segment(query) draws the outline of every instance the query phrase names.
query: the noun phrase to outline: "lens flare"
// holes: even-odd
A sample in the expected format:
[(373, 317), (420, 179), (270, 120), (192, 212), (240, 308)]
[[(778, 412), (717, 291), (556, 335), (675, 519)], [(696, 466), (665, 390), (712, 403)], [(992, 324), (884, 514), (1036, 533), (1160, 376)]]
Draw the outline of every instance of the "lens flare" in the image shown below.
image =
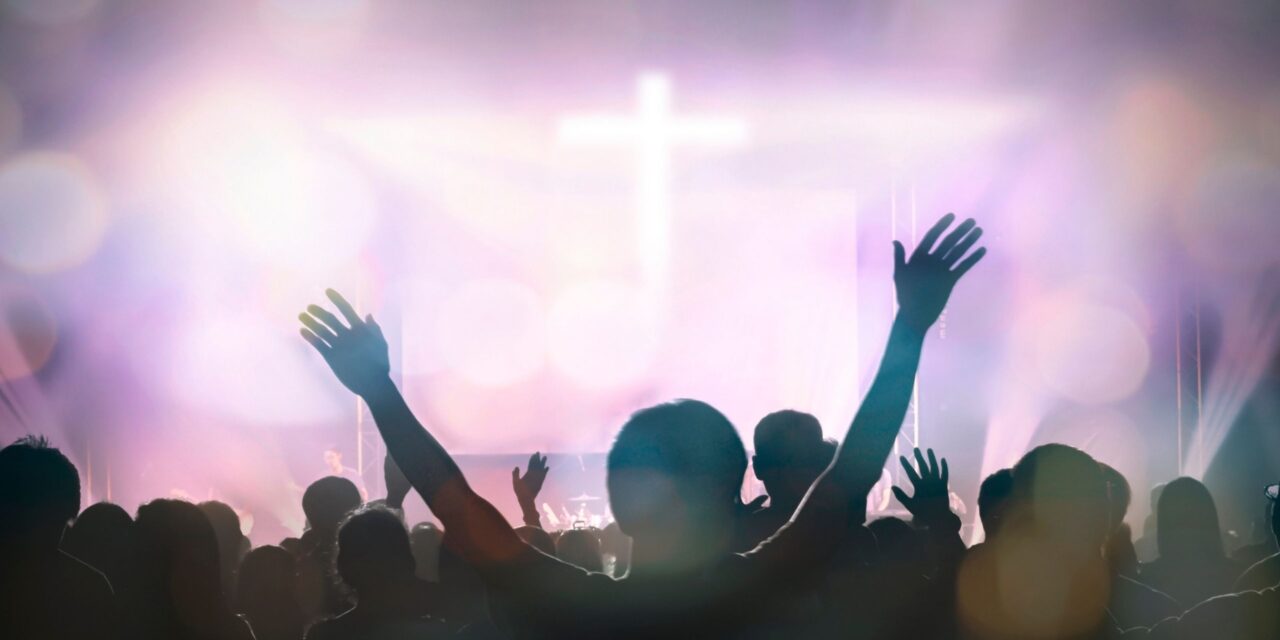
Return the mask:
[(28, 273), (49, 273), (73, 267), (87, 260), (97, 249), (108, 226), (105, 200), (96, 178), (85, 164), (72, 155), (54, 152), (40, 152), (21, 155), (0, 168), (0, 260)]

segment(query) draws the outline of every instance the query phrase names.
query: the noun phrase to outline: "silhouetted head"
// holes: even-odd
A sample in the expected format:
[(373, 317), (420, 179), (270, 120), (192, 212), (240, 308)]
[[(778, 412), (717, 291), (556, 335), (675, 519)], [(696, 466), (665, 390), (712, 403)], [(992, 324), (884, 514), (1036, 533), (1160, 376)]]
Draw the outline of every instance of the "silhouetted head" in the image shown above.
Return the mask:
[(359, 507), (362, 501), (357, 487), (349, 480), (335, 476), (327, 476), (315, 481), (309, 485), (304, 493), (302, 501), (303, 509), (311, 528), (320, 531), (333, 531), (348, 513)]
[(875, 560), (885, 566), (894, 567), (903, 567), (920, 563), (927, 555), (925, 545), (920, 533), (904, 520), (894, 517), (884, 517), (871, 521), (866, 528), (875, 536), (877, 551)]
[(239, 566), (237, 596), (237, 610), (243, 612), (256, 605), (265, 603), (286, 604), (296, 607), (296, 602), (289, 602), (294, 598), (295, 588), (296, 561), (292, 554), (279, 546), (265, 545), (254, 549), (247, 553)]
[(1216, 505), (1207, 488), (1200, 481), (1187, 477), (1182, 477), (1169, 482), (1160, 497), (1157, 507), (1157, 543), (1160, 558), (1181, 559), (1190, 558), (1221, 559), (1224, 554)]
[(154, 635), (180, 637), (194, 630), (218, 629), (226, 624), (230, 616), (230, 607), (222, 589), (218, 544), (213, 528), (204, 514), (196, 505), (181, 500), (157, 499), (140, 506), (135, 521), (135, 529), (144, 597), (151, 601), (153, 618), (147, 622)]
[(33, 546), (47, 552), (55, 551), (66, 527), (79, 511), (80, 491), (78, 472), (68, 458), (41, 437), (27, 436), (0, 450), (0, 540), (18, 541), (27, 551)]
[(1099, 464), (1083, 451), (1061, 444), (1048, 444), (1036, 448), (1026, 454), (1013, 468), (1013, 497), (1019, 517), (1034, 528), (1035, 535), (1054, 540), (1055, 545), (1064, 550), (1079, 550), (1091, 556), (1098, 553), (1111, 531), (1109, 520), (1110, 505), (1106, 479)]
[(439, 561), (440, 547), (442, 543), (443, 533), (433, 522), (420, 522), (413, 527), (410, 533), (411, 550), (415, 561), (415, 574), (421, 579), (435, 582), (439, 580)]
[(229, 594), (234, 593), (234, 576), (241, 559), (244, 538), (239, 517), (229, 505), (219, 501), (208, 501), (197, 504), (213, 527), (218, 543), (225, 591)]
[(121, 572), (133, 570), (135, 548), (133, 520), (123, 508), (112, 503), (100, 502), (89, 506), (79, 514), (63, 538), (62, 545), (63, 550), (104, 573), (118, 592), (127, 579)]
[(338, 530), (336, 566), (339, 577), (359, 594), (398, 587), (414, 577), (415, 564), (407, 530), (398, 516), (384, 506), (366, 506), (350, 514)]
[(236, 595), (236, 611), (246, 615), (258, 640), (294, 639), (301, 638), (306, 624), (298, 599), (295, 557), (280, 546), (267, 545), (253, 549), (245, 555), (238, 569)]
[(773, 502), (788, 505), (797, 504), (815, 480), (830, 463), (836, 448), (835, 443), (824, 440), (820, 423), (813, 415), (792, 410), (783, 410), (766, 415), (757, 425), (754, 432), (755, 454), (752, 458), (752, 466), (755, 474), (764, 484), (767, 492)]
[(1000, 523), (1008, 508), (1013, 489), (1013, 473), (1012, 469), (1007, 468), (996, 471), (983, 480), (980, 486), (978, 498), (979, 515), (985, 535), (988, 539), (996, 535)]
[(603, 561), (599, 539), (594, 531), (586, 529), (571, 529), (563, 532), (555, 544), (555, 555), (563, 561), (587, 570), (598, 573), (603, 571)]
[(1131, 488), (1126, 478), (1116, 469), (1103, 463), (1099, 463), (1102, 469), (1107, 483), (1110, 508), (1109, 513), (1110, 526), (1114, 530), (1119, 528), (1124, 522), (1131, 500)]
[(631, 539), (621, 531), (616, 521), (608, 524), (601, 532), (601, 549), (603, 554), (612, 555), (614, 559), (613, 576), (618, 577), (625, 575), (629, 567), (631, 551)]
[(680, 400), (640, 410), (631, 416), (618, 433), (607, 458), (607, 481), (612, 511), (623, 532), (640, 542), (646, 540), (662, 541), (663, 552), (673, 557), (690, 552), (703, 552), (730, 537), (727, 533), (733, 522), (735, 508), (740, 502), (740, 490), (747, 464), (746, 452), (738, 433), (726, 417), (708, 404), (693, 400)]
[(546, 554), (554, 557), (557, 555), (556, 548), (556, 544), (549, 533), (540, 528), (527, 525), (523, 525), (516, 528), (516, 533), (525, 543)]

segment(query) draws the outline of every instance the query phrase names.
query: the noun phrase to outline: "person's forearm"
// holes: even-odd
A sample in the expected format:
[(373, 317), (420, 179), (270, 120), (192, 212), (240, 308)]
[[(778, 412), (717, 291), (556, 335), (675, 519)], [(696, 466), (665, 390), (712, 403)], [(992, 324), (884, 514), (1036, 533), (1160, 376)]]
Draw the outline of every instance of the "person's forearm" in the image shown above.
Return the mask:
[(513, 552), (510, 545), (519, 541), (511, 527), (491, 505), (471, 489), (459, 467), (445, 449), (419, 422), (392, 381), (388, 379), (364, 396), (389, 453), (414, 488), (441, 522), (445, 529), (459, 534), (453, 539), (464, 541), (468, 548), (460, 550), (471, 559), (484, 559), (503, 556)]
[(910, 402), (919, 365), (926, 328), (922, 329), (912, 326), (899, 314), (893, 323), (883, 359), (871, 386), (836, 454), (829, 473), (849, 494), (849, 500), (861, 499), (881, 477), (881, 471), (897, 437)]
[(530, 500), (520, 500), (523, 521), (525, 525), (538, 528), (541, 528), (540, 514), (534, 501)]
[(836, 507), (848, 510), (850, 521), (860, 523), (862, 518), (854, 512), (865, 511), (866, 497), (871, 488), (877, 482), (901, 425), (911, 398), (923, 342), (924, 331), (914, 328), (899, 315), (892, 326), (886, 350), (875, 378), (830, 466), (815, 482), (792, 520), (798, 520), (819, 509)]

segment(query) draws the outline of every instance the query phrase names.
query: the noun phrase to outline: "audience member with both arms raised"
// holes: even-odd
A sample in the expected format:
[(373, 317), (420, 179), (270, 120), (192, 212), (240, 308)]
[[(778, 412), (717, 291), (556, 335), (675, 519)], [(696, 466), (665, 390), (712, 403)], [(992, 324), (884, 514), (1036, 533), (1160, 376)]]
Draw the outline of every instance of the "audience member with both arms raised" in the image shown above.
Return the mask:
[[(333, 311), (313, 304), (301, 316), (303, 334), (345, 386), (366, 401), (389, 452), (385, 467), (388, 496), (366, 504), (352, 481), (334, 476), (315, 481), (302, 497), (309, 528), (302, 536), (250, 551), (234, 511), (225, 504), (154, 500), (131, 514), (112, 504), (81, 507), (78, 475), (70, 460), (41, 440), (27, 437), (0, 451), (0, 638), (85, 638), (319, 640), (429, 638), (859, 638), (1069, 639), (1280, 638), (1280, 557), (1268, 541), (1243, 564), (1225, 554), (1213, 500), (1202, 484), (1186, 477), (1169, 482), (1155, 503), (1155, 516), (1138, 542), (1124, 523), (1131, 492), (1124, 475), (1067, 445), (1042, 445), (983, 481), (977, 503), (986, 541), (967, 549), (950, 504), (949, 461), (920, 448), (898, 460), (910, 485), (893, 491), (911, 517), (865, 521), (867, 495), (880, 477), (906, 413), (927, 335), (965, 273), (982, 259), (981, 228), (947, 215), (926, 233), (910, 255), (895, 242), (894, 284), (899, 305), (879, 369), (842, 441), (828, 441), (814, 416), (787, 409), (768, 415), (756, 425), (751, 459), (733, 424), (714, 407), (696, 400), (678, 400), (641, 409), (622, 425), (608, 454), (606, 476), (613, 523), (604, 529), (545, 530), (535, 501), (548, 474), (547, 458), (536, 452), (511, 481), (524, 521), (515, 527), (470, 485), (455, 460), (411, 410), (390, 377), (387, 341), (373, 316), (360, 317), (339, 293), (328, 292)], [(441, 524), (405, 525), (402, 504), (415, 490)], [(768, 495), (745, 505), (740, 493), (749, 463)], [(1280, 541), (1280, 516), (1271, 504), (1272, 533)], [(1138, 562), (1150, 545), (1156, 559)]]

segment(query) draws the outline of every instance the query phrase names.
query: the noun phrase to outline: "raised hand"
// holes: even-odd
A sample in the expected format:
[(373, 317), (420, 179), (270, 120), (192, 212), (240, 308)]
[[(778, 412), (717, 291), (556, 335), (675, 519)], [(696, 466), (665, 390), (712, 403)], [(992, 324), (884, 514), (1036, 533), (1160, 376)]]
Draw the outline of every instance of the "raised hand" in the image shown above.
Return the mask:
[(914, 448), (914, 455), (918, 468), (918, 473), (905, 456), (900, 456), (900, 462), (913, 486), (914, 495), (909, 497), (901, 488), (895, 486), (892, 490), (895, 496), (915, 518), (924, 519), (950, 511), (948, 484), (949, 472), (946, 459), (942, 459), (940, 465), (931, 448), (927, 450), (927, 461), (919, 448)]
[(955, 285), (962, 276), (982, 259), (986, 252), (986, 248), (979, 248), (966, 258), (964, 256), (982, 236), (983, 230), (971, 219), (965, 220), (935, 246), (939, 238), (955, 219), (954, 214), (948, 213), (935, 224), (922, 238), (908, 260), (903, 244), (894, 240), (895, 262), (894, 279), (900, 315), (912, 328), (923, 331), (933, 324), (941, 314)]
[(519, 466), (512, 469), (512, 485), (514, 493), (523, 506), (526, 502), (532, 504), (541, 490), (548, 472), (547, 458), (536, 451), (530, 456), (525, 474), (521, 476)]
[(318, 305), (311, 305), (298, 317), (304, 326), (300, 333), (323, 357), (340, 382), (357, 395), (367, 396), (389, 382), (389, 365), (388, 346), (381, 329), (370, 314), (362, 320), (347, 300), (330, 288), (326, 294), (347, 323)]

